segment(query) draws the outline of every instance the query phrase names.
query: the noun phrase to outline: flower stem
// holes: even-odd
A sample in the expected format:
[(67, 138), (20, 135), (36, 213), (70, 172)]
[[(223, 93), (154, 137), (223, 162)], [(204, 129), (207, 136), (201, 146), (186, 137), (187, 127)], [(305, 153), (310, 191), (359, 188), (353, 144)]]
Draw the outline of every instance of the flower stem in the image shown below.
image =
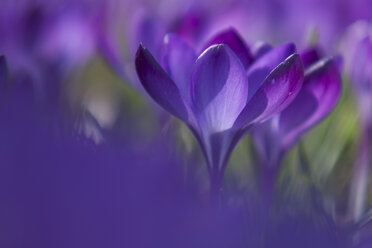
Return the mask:
[(261, 186), (263, 203), (265, 208), (270, 209), (272, 206), (274, 194), (275, 180), (276, 182), (277, 166), (275, 165), (271, 165), (265, 164), (260, 168), (262, 168), (261, 181)]
[(221, 173), (217, 170), (212, 170), (210, 174), (210, 195), (211, 203), (213, 204), (217, 204), (219, 205), (221, 201), (221, 194), (222, 182), (222, 178)]

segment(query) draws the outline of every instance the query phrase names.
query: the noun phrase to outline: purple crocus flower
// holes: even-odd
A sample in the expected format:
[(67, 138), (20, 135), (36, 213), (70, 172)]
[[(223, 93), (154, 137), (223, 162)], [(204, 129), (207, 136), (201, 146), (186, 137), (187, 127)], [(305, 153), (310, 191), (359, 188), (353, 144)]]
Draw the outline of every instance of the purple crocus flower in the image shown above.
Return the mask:
[(318, 123), (323, 119), (333, 110), (337, 103), (341, 92), (340, 65), (339, 57), (320, 59), (322, 53), (315, 47), (306, 50), (301, 54), (301, 58), (305, 67), (305, 74), (303, 86), (296, 98), (287, 108), (266, 122), (254, 128), (253, 137), (254, 143), (258, 151), (262, 165), (263, 175), (263, 182), (264, 197), (270, 198), (273, 185), (281, 160), (285, 154), (305, 132)]
[(205, 49), (198, 58), (195, 51), (175, 35), (170, 34), (165, 37), (162, 59), (158, 62), (142, 44), (138, 48), (135, 62), (138, 75), (145, 89), (156, 102), (173, 115), (185, 122), (195, 136), (201, 147), (207, 163), (211, 182), (211, 191), (213, 196), (219, 192), (224, 171), (229, 157), (233, 149), (243, 135), (253, 124), (263, 122), (286, 107), (295, 97), (301, 88), (303, 77), (303, 68), (300, 56), (296, 53), (294, 44), (284, 44), (273, 49), (252, 63), (253, 58), (248, 47), (233, 29), (229, 29), (215, 36), (208, 44)]
[(367, 126), (372, 126), (372, 115), (371, 111), (372, 105), (372, 75), (371, 71), (372, 59), (372, 25), (366, 22), (360, 21), (353, 24), (347, 31), (343, 43), (342, 50), (346, 51), (345, 55), (347, 75), (348, 75), (355, 91), (360, 110), (360, 114), (363, 124)]
[(349, 217), (354, 221), (359, 221), (365, 210), (367, 196), (368, 178), (370, 167), (371, 155), (370, 157), (372, 133), (372, 45), (372, 27), (369, 23), (362, 21), (358, 21), (352, 25), (347, 31), (342, 44), (342, 51), (346, 51), (346, 66), (347, 74), (354, 90), (354, 94), (358, 105), (361, 135), (359, 139), (358, 151), (351, 183), (351, 190), (349, 202)]

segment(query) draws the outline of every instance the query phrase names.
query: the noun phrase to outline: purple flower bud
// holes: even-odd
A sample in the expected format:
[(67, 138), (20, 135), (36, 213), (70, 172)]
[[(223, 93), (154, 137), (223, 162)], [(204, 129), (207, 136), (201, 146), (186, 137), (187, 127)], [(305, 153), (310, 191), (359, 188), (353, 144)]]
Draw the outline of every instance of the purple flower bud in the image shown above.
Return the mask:
[(315, 62), (318, 58), (319, 53), (312, 49), (308, 49), (301, 56), (305, 62), (304, 64), (308, 65), (305, 71), (304, 83), (301, 90), (292, 102), (281, 112), (266, 122), (255, 126), (253, 133), (254, 143), (258, 151), (262, 165), (263, 175), (266, 179), (262, 182), (268, 184), (272, 187), (273, 181), (278, 170), (280, 162), (285, 153), (289, 150), (304, 133), (322, 120), (333, 110), (339, 99), (341, 92), (341, 81), (339, 69), (338, 59), (328, 58), (321, 59)]

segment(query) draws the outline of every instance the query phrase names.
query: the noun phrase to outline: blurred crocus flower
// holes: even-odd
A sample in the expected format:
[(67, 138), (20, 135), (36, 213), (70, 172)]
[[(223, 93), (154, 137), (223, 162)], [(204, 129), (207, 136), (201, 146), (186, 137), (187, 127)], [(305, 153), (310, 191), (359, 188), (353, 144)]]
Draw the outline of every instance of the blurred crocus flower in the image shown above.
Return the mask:
[(262, 166), (263, 185), (264, 197), (270, 197), (281, 160), (285, 154), (296, 142), (303, 134), (323, 119), (333, 110), (337, 103), (341, 93), (340, 62), (340, 57), (320, 59), (321, 53), (316, 47), (305, 50), (301, 54), (301, 58), (305, 67), (305, 74), (303, 86), (301, 90), (293, 102), (284, 110), (266, 122), (255, 127), (253, 133), (253, 137), (254, 143), (258, 151)]
[[(106, 20), (104, 4), (97, 1), (87, 1), (83, 0), (75, 1), (37, 1), (21, 0), (16, 3), (12, 1), (6, 1), (0, 7), (0, 35), (0, 53), (5, 54), (14, 74), (28, 74), (31, 79), (30, 82), (37, 98), (47, 101), (49, 106), (55, 105), (54, 101), (58, 102), (61, 85), (75, 70), (84, 66), (100, 47), (100, 43), (109, 32), (103, 32), (103, 26)], [(8, 26), (12, 26), (11, 31)]]
[[(114, 71), (118, 75), (127, 83), (140, 92), (144, 89), (140, 85), (132, 62), (134, 59), (139, 42), (148, 48), (156, 59), (159, 59), (165, 34), (170, 32), (178, 34), (184, 39), (193, 43), (196, 38), (206, 26), (206, 15), (199, 9), (189, 9), (190, 4), (185, 2), (178, 2), (179, 7), (174, 6), (170, 7), (171, 3), (167, 3), (167, 7), (165, 11), (158, 2), (154, 3), (148, 2), (146, 4), (142, 3), (135, 4), (122, 22), (122, 25), (125, 22), (124, 28), (120, 26), (123, 31), (123, 38), (126, 42), (125, 52), (122, 54), (120, 47), (111, 40), (111, 44), (107, 47), (101, 50), (104, 57)], [(170, 8), (172, 9), (172, 14), (167, 10)], [(122, 7), (129, 8), (126, 5)]]
[(294, 44), (284, 44), (273, 49), (255, 61), (252, 56), (248, 46), (233, 29), (229, 29), (212, 38), (198, 58), (195, 50), (189, 46), (175, 35), (170, 34), (165, 37), (161, 61), (157, 62), (148, 49), (140, 45), (137, 52), (135, 62), (138, 75), (145, 89), (156, 102), (173, 115), (185, 122), (195, 136), (201, 147), (207, 162), (211, 183), (211, 189), (212, 195), (218, 195), (227, 161), (233, 149), (243, 135), (253, 124), (263, 122), (286, 107), (295, 97), (301, 88), (303, 77), (303, 68), (300, 56), (296, 53)]
[(341, 44), (341, 50), (345, 51), (346, 67), (347, 75), (353, 87), (355, 97), (358, 105), (361, 132), (360, 135), (358, 152), (351, 183), (351, 189), (349, 203), (349, 216), (352, 221), (359, 221), (365, 211), (368, 185), (368, 178), (370, 167), (371, 155), (370, 157), (372, 133), (372, 27), (369, 23), (362, 21), (358, 21), (349, 27)]
[(360, 21), (353, 24), (347, 31), (343, 41), (341, 50), (345, 51), (346, 70), (357, 96), (357, 100), (363, 124), (368, 126), (372, 126), (372, 84), (372, 27), (368, 22)]
[(125, 5), (127, 12), (124, 28), (124, 36), (123, 38), (126, 42), (126, 49), (123, 56), (118, 49), (105, 50), (103, 54), (109, 63), (112, 69), (128, 83), (136, 88), (140, 85), (137, 79), (137, 75), (133, 75), (132, 64), (130, 63), (134, 57), (139, 43), (142, 43), (146, 48), (150, 50), (155, 59), (160, 59), (161, 49), (164, 37), (166, 33), (172, 33), (176, 34), (183, 40), (195, 48), (200, 48), (210, 36), (221, 30), (231, 26), (238, 27), (240, 31), (249, 30), (250, 35), (255, 34), (252, 29), (261, 27), (256, 20), (255, 25), (251, 25), (247, 29), (247, 23), (253, 24), (245, 18), (248, 16), (253, 17), (246, 14), (253, 8), (250, 2), (250, 8), (246, 8), (240, 1), (215, 1), (205, 0), (196, 2), (192, 1), (187, 2), (179, 1), (153, 2), (148, 0), (146, 4), (138, 2), (128, 11), (129, 6)]
[(75, 67), (84, 63), (93, 54), (95, 47), (95, 40), (96, 38), (92, 20), (80, 13), (75, 13), (71, 11), (73, 13), (62, 13), (50, 21), (50, 25), (47, 25), (43, 34), (40, 38), (40, 51), (43, 57), (49, 61), (56, 61), (68, 69)]
[(95, 39), (92, 18), (94, 14), (87, 11), (82, 11), (82, 1), (72, 2), (64, 2), (56, 1), (50, 2), (42, 1), (37, 3), (26, 0), (22, 0), (19, 7), (12, 2), (6, 2), (0, 9), (3, 16), (4, 22), (14, 26), (13, 32), (6, 32), (6, 27), (0, 26), (0, 33), (7, 33), (6, 37), (1, 40), (0, 45), (0, 50), (4, 53), (12, 55), (13, 64), (17, 66), (24, 61), (16, 61), (21, 59), (25, 60), (27, 55), (32, 61), (29, 63), (58, 63), (67, 66), (66, 63), (72, 63), (73, 67), (76, 62), (80, 62), (87, 58), (88, 54), (92, 52), (93, 44)]

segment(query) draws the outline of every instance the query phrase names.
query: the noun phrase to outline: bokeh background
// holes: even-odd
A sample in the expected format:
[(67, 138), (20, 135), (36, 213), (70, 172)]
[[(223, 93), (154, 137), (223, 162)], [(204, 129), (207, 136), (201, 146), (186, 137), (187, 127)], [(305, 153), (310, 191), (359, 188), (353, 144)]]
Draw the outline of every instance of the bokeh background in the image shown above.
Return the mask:
[[(351, 221), (348, 215), (353, 169), (358, 158), (359, 142), (363, 136), (357, 98), (348, 70), (350, 29), (372, 19), (372, 2), (368, 0), (204, 0), (192, 1), (170, 0), (2, 0), (0, 4), (0, 54), (5, 56), (7, 64), (0, 82), (0, 248), (47, 247), (301, 247), (369, 247), (371, 238), (368, 209), (372, 203), (372, 190), (366, 192), (366, 214), (361, 222)], [(342, 97), (334, 111), (323, 121), (308, 132), (284, 158), (275, 190), (276, 202), (274, 214), (269, 218), (261, 211), (259, 186), (260, 172), (258, 158), (249, 135), (242, 140), (231, 156), (223, 182), (223, 206), (211, 207), (208, 203), (209, 185), (207, 169), (200, 149), (190, 132), (184, 124), (161, 109), (148, 96), (139, 82), (134, 67), (134, 54), (141, 41), (155, 54), (166, 32), (176, 33), (190, 44), (199, 47), (215, 33), (229, 27), (234, 27), (253, 48), (260, 40), (276, 45), (286, 42), (294, 42), (299, 50), (315, 45), (327, 55), (343, 55), (344, 61)]]

